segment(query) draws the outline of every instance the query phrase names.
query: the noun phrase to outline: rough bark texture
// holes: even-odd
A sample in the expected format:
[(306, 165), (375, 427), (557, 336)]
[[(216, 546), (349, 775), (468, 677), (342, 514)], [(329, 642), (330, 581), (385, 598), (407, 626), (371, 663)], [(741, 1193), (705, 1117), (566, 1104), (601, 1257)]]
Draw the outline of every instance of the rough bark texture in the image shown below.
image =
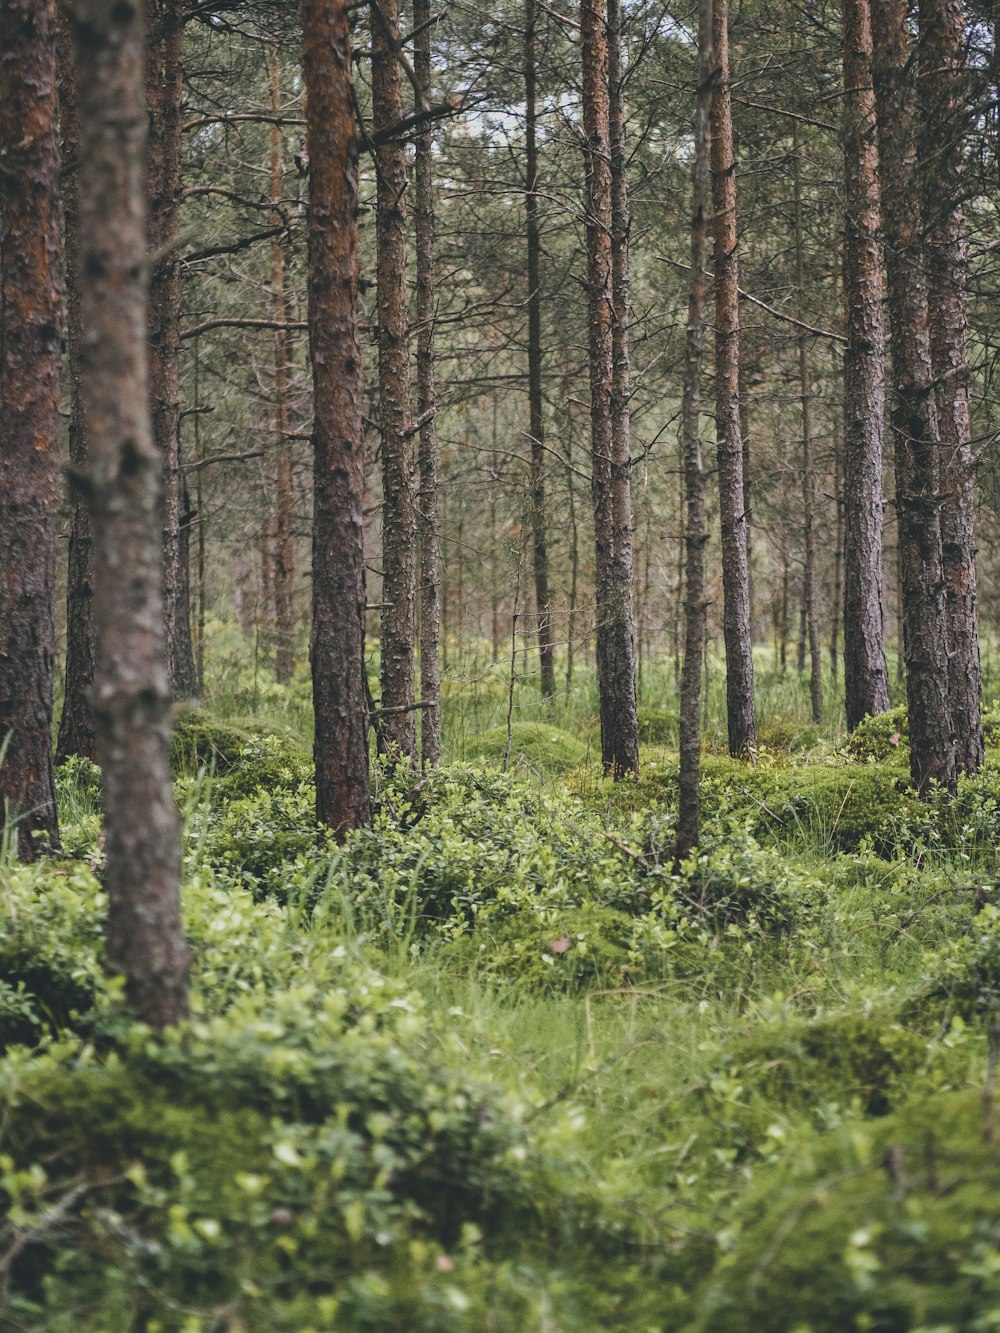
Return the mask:
[(311, 646), (315, 724), (315, 758), (318, 817), (340, 836), (371, 821), (364, 663), (364, 456), (361, 367), (357, 312), (358, 262), (357, 258), (358, 142), (351, 97), (351, 43), (347, 0), (302, 0), (303, 72), (307, 98), (307, 145), (310, 165), (309, 266), (308, 312), (314, 396), (313, 620)]
[(740, 347), (737, 203), (729, 69), (728, 0), (715, 0), (713, 15), (713, 50), (718, 73), (713, 97), (711, 154), (714, 225), (716, 388), (716, 421), (724, 598), (723, 619), (727, 669), (727, 713), (729, 750), (732, 755), (753, 758), (756, 750), (756, 728), (754, 704), (746, 505), (744, 495), (743, 454), (739, 389)]
[(70, 528), (68, 550), (66, 644), (63, 698), (56, 754), (59, 762), (76, 753), (96, 762), (96, 737), (90, 698), (94, 677), (96, 644), (93, 617), (93, 542), (86, 496), (77, 482), (87, 469), (88, 453), (82, 407), (80, 379), (81, 323), (79, 287), (79, 123), (72, 38), (66, 21), (59, 22), (59, 93), (62, 175), (63, 257), (66, 355), (65, 364), (68, 381), (69, 417), (68, 427)]
[[(802, 332), (798, 339), (798, 358), (802, 461), (801, 481), (803, 508), (803, 609), (807, 631), (810, 666), (810, 692), (812, 719), (818, 725), (822, 719), (822, 660), (816, 592), (815, 484), (813, 470), (812, 408), (809, 369), (808, 335)], [(801, 172), (801, 153), (797, 124), (793, 124), (793, 173), (794, 219), (797, 287), (801, 298), (806, 293)]]
[(183, 23), (179, 0), (147, 0), (147, 103), (149, 115), (147, 169), (149, 219), (148, 242), (152, 265), (149, 301), (150, 383), (153, 436), (162, 461), (163, 595), (171, 695), (181, 700), (198, 693), (190, 627), (189, 580), (182, 526), (185, 510), (180, 463), (180, 318), (181, 314), (179, 224), (182, 186), (181, 161), (183, 83), (181, 54)]
[(888, 278), (888, 307), (894, 393), (891, 416), (896, 474), (896, 505), (899, 531), (907, 695), (909, 715), (912, 779), (921, 793), (934, 781), (952, 789), (956, 782), (955, 750), (948, 696), (948, 649), (945, 620), (940, 509), (940, 447), (929, 331), (927, 295), (922, 262), (921, 209), (915, 169), (916, 153), (906, 0), (872, 0), (873, 61), (882, 185), (883, 230)]
[[(422, 710), (421, 731), (421, 759), (425, 768), (438, 764), (441, 753), (440, 679), (441, 598), (440, 593), (438, 507), (438, 453), (436, 427), (434, 320), (435, 310), (433, 137), (429, 121), (416, 136), (415, 185), (415, 232), (417, 295), (417, 413), (420, 424), (418, 443), (419, 488), (417, 518), (420, 552), (420, 677)], [(424, 106), (429, 105), (431, 86), (431, 0), (413, 0), (414, 68)]]
[(924, 237), (931, 344), (941, 447), (941, 528), (945, 605), (949, 658), (948, 687), (958, 770), (972, 775), (981, 767), (984, 755), (981, 709), (982, 678), (979, 647), (974, 529), (974, 481), (968, 385), (967, 253), (963, 205), (963, 145), (968, 115), (961, 85), (964, 59), (964, 18), (961, 0), (921, 0), (920, 15), (921, 176), (924, 188)]
[(59, 156), (57, 134), (56, 10), (54, 0), (0, 0), (0, 748), (0, 825), (9, 833), (8, 820), (16, 820), (17, 848), (22, 859), (33, 860), (39, 836), (56, 848), (58, 841), (51, 744), (54, 650), (53, 610), (56, 526), (60, 497), (58, 450), (59, 441), (60, 277)]
[(612, 322), (612, 491), (614, 556), (613, 571), (612, 630), (616, 652), (615, 733), (615, 767), (617, 772), (639, 772), (634, 619), (634, 563), (631, 479), (630, 420), (631, 379), (629, 337), (630, 299), (629, 243), (630, 226), (621, 45), (622, 10), (620, 0), (607, 0), (608, 84), (611, 182)]
[(94, 703), (105, 805), (106, 886), (109, 900), (107, 949), (110, 965), (125, 974), (128, 995), (140, 1018), (156, 1027), (177, 1022), (186, 1015), (189, 952), (182, 935), (179, 894), (179, 823), (168, 768), (169, 707), (158, 526), (160, 459), (152, 439), (148, 388), (144, 216), (145, 121), (142, 16), (138, 5), (112, 0), (77, 0), (72, 12), (78, 76), (81, 179), (86, 182), (80, 216), (82, 319), (87, 332), (81, 355), (81, 380), (90, 452), (88, 487), (95, 544), (95, 615), (97, 651)]
[[(277, 326), (274, 330), (274, 414), (276, 438), (273, 567), (276, 646), (275, 667), (278, 682), (288, 684), (293, 674), (295, 617), (294, 592), (295, 571), (292, 526), (293, 497), (292, 486), (292, 458), (288, 410), (290, 363), (287, 329)], [(288, 319), (283, 234), (279, 233), (271, 239), (271, 294), (275, 325), (282, 325)], [(276, 123), (270, 127), (272, 226), (282, 226), (283, 168), (283, 143), (281, 125)], [(281, 114), (280, 66), (276, 53), (269, 62), (272, 109), (276, 117)]]
[(536, 77), (535, 33), (537, 12), (535, 0), (526, 0), (524, 42), (525, 124), (525, 231), (528, 291), (528, 371), (529, 431), (531, 454), (531, 520), (533, 551), (533, 568), (537, 614), (541, 692), (547, 698), (555, 694), (554, 656), (548, 568), (543, 407), (540, 267), (541, 245), (538, 212), (538, 166), (536, 124)]
[[(379, 730), (380, 742), (411, 762), (416, 760), (414, 632), (415, 628), (415, 545), (414, 456), (411, 426), (407, 300), (406, 217), (407, 162), (403, 140), (389, 137), (375, 151), (377, 169), (376, 222), (379, 410), (382, 438), (383, 514), (383, 598), (381, 652), (382, 717)], [(373, 132), (389, 131), (403, 120), (401, 73), (397, 52), (399, 36), (399, 0), (373, 0), (371, 7)]]
[(595, 532), (596, 655), (599, 691), (603, 768), (617, 776), (637, 768), (637, 747), (633, 754), (628, 734), (622, 730), (621, 722), (631, 692), (632, 712), (635, 706), (634, 661), (623, 649), (623, 607), (616, 580), (614, 477), (614, 434), (611, 405), (614, 388), (614, 320), (612, 234), (612, 188), (606, 8), (603, 0), (582, 0), (581, 13), (583, 120), (587, 144), (586, 165), (589, 366), (591, 397), (592, 494)]
[(844, 275), (847, 339), (844, 366), (844, 678), (846, 722), (852, 731), (865, 716), (883, 713), (889, 708), (888, 673), (884, 649), (882, 480), (885, 397), (885, 341), (882, 264), (878, 237), (880, 211), (874, 92), (871, 83), (872, 34), (869, 0), (843, 0), (845, 115), (845, 244)]
[(700, 438), (700, 387), (708, 284), (707, 271), (708, 218), (710, 202), (710, 122), (714, 60), (712, 46), (712, 0), (699, 0), (699, 54), (694, 137), (694, 165), (691, 228), (691, 276), (688, 300), (684, 386), (682, 402), (682, 427), (685, 500), (685, 638), (680, 697), (680, 752), (677, 838), (674, 863), (679, 866), (698, 844), (700, 815), (701, 687), (707, 606), (704, 575), (705, 549), (708, 539), (705, 511), (705, 484)]

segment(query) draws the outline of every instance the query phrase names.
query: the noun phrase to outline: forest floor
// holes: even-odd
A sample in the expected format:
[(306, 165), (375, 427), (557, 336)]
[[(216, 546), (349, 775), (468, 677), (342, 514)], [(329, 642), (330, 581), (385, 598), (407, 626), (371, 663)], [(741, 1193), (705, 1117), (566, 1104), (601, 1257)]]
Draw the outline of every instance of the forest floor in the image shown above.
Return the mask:
[[(70, 1333), (355, 1330), (558, 1333), (593, 1330), (818, 1333), (1000, 1329), (1000, 853), (1000, 712), (987, 707), (988, 765), (953, 798), (918, 802), (908, 790), (905, 711), (865, 724), (846, 746), (835, 723), (811, 726), (806, 682), (760, 667), (762, 754), (753, 769), (721, 753), (721, 700), (713, 672), (705, 730), (702, 848), (678, 875), (670, 868), (676, 800), (675, 707), (643, 705), (642, 778), (615, 785), (599, 777), (592, 680), (585, 667), (557, 704), (540, 706), (528, 681), (516, 685), (508, 764), (508, 680), (502, 667), (451, 668), (445, 695), (449, 762), (420, 781), (376, 771), (376, 824), (337, 849), (313, 823), (307, 681), (277, 687), (220, 627), (205, 708), (180, 716), (175, 735), (176, 790), (184, 816), (184, 902), (195, 1016), (183, 1030), (155, 1036), (124, 1016), (119, 983), (101, 971), (100, 810), (96, 770), (76, 760), (59, 774), (64, 853), (28, 868), (0, 861), (0, 1252), (0, 1329)], [(643, 682), (643, 699), (675, 700), (672, 674)]]

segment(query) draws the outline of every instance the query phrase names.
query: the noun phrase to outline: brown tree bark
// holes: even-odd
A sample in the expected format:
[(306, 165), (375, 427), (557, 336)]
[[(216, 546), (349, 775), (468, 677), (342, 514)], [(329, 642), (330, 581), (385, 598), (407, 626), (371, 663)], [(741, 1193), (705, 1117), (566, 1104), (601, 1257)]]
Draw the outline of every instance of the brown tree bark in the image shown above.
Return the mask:
[(893, 386), (891, 421), (894, 444), (904, 627), (904, 648), (910, 735), (911, 776), (919, 792), (925, 793), (933, 781), (953, 790), (956, 780), (955, 748), (948, 696), (948, 647), (945, 617), (940, 509), (940, 439), (928, 321), (928, 305), (922, 253), (922, 218), (916, 168), (916, 144), (906, 0), (872, 0), (873, 70), (876, 96)]
[(66, 641), (63, 698), (56, 753), (59, 763), (75, 753), (96, 762), (96, 736), (90, 698), (94, 677), (96, 648), (93, 615), (93, 544), (87, 499), (77, 480), (86, 471), (88, 455), (80, 385), (81, 324), (79, 286), (79, 122), (72, 38), (66, 20), (59, 23), (58, 66), (62, 177), (63, 255), (66, 355), (69, 407), (68, 431), (70, 528), (68, 549)]
[[(288, 322), (288, 299), (286, 285), (283, 233), (279, 233), (271, 239), (271, 296), (275, 323), (274, 338), (274, 406), (276, 441), (273, 584), (276, 644), (276, 679), (285, 685), (291, 681), (294, 665), (295, 610), (294, 599), (295, 571), (293, 533), (292, 451), (288, 410), (290, 363), (287, 329), (281, 326)], [(277, 119), (281, 112), (280, 64), (276, 53), (272, 53), (269, 63), (269, 79), (275, 123), (270, 126), (270, 178), (273, 227), (283, 225), (281, 206), (284, 189), (282, 128)]]
[(315, 725), (315, 758), (318, 817), (340, 837), (371, 821), (364, 655), (364, 470), (363, 395), (357, 309), (358, 263), (357, 253), (358, 141), (351, 96), (352, 62), (348, 0), (302, 0), (303, 56), (310, 183), (308, 312), (314, 397), (313, 617), (311, 647)]
[(843, 0), (845, 116), (845, 230), (844, 275), (847, 339), (844, 366), (844, 692), (847, 725), (852, 731), (864, 717), (885, 712), (889, 708), (888, 673), (884, 649), (882, 475), (885, 398), (885, 340), (882, 263), (879, 243), (880, 205), (874, 93), (871, 82), (872, 36), (869, 0)]
[(182, 187), (181, 159), (183, 86), (182, 81), (183, 17), (179, 0), (147, 0), (147, 104), (149, 117), (147, 167), (149, 221), (148, 238), (152, 267), (149, 299), (150, 383), (153, 434), (162, 462), (163, 599), (168, 649), (168, 665), (171, 695), (180, 700), (198, 693), (190, 625), (189, 580), (182, 524), (187, 507), (183, 491), (180, 452), (180, 328), (181, 306), (179, 228)]
[(634, 561), (630, 418), (631, 378), (629, 332), (630, 300), (629, 236), (630, 227), (621, 41), (622, 15), (621, 0), (607, 0), (608, 92), (611, 189), (612, 324), (612, 395), (611, 402), (612, 452), (612, 514), (614, 543), (612, 622), (615, 650), (615, 772), (639, 772), (634, 618)]
[(42, 840), (56, 850), (58, 838), (51, 746), (54, 654), (53, 602), (59, 486), (60, 251), (58, 113), (56, 56), (57, 22), (54, 0), (0, 0), (0, 825), (8, 836), (15, 830), (20, 858), (33, 860)]
[(81, 137), (80, 283), (84, 338), (81, 357), (81, 378), (90, 454), (88, 485), (95, 544), (95, 614), (97, 653), (94, 699), (105, 806), (108, 961), (126, 976), (127, 993), (141, 1020), (159, 1028), (186, 1016), (189, 953), (182, 934), (179, 893), (179, 827), (168, 767), (169, 701), (162, 599), (158, 515), (161, 461), (152, 439), (148, 385), (144, 216), (145, 122), (142, 9), (127, 0), (75, 0), (71, 13), (76, 51)]
[(523, 67), (525, 90), (525, 230), (528, 290), (528, 385), (531, 462), (530, 478), (534, 584), (536, 597), (541, 690), (546, 699), (555, 695), (554, 657), (548, 565), (543, 404), (543, 352), (542, 348), (540, 270), (541, 245), (538, 212), (538, 174), (536, 89), (537, 77), (535, 46), (537, 10), (535, 0), (525, 0), (525, 15)]
[(614, 293), (612, 239), (613, 216), (606, 0), (581, 0), (581, 28), (583, 119), (586, 142), (586, 199), (588, 263), (588, 329), (591, 412), (592, 493), (595, 535), (596, 662), (598, 676), (603, 768), (617, 777), (638, 767), (637, 736), (621, 729), (630, 694), (633, 715), (635, 707), (634, 660), (625, 650), (625, 633), (632, 635), (616, 567), (614, 469), (615, 436), (611, 405), (614, 388)]
[[(441, 761), (440, 662), (441, 614), (438, 511), (438, 449), (437, 442), (434, 327), (435, 305), (433, 136), (430, 122), (424, 123), (416, 137), (415, 184), (415, 237), (417, 292), (417, 414), (420, 425), (418, 441), (419, 488), (417, 514), (420, 557), (420, 693), (423, 706), (421, 724), (421, 756), (423, 767), (432, 767)], [(431, 0), (413, 0), (414, 70), (420, 91), (418, 112), (431, 103)]]
[(756, 751), (756, 724), (754, 703), (746, 505), (744, 494), (743, 453), (739, 392), (740, 340), (737, 203), (729, 62), (728, 0), (715, 0), (713, 15), (713, 50), (718, 73), (713, 96), (711, 153), (714, 226), (716, 385), (716, 422), (724, 596), (723, 621), (727, 669), (727, 723), (730, 754), (753, 759)]
[(707, 266), (708, 223), (710, 204), (710, 124), (715, 66), (712, 44), (712, 0), (699, 0), (699, 50), (694, 137), (694, 163), (691, 226), (691, 275), (688, 299), (682, 426), (685, 499), (685, 636), (680, 701), (678, 826), (674, 860), (678, 868), (698, 844), (700, 816), (701, 686), (707, 609), (704, 563), (708, 535), (705, 512), (705, 484), (700, 435), (700, 388), (708, 285)]
[[(812, 407), (809, 368), (808, 334), (801, 332), (798, 338), (798, 359), (801, 435), (801, 488), (803, 507), (803, 610), (807, 631), (810, 665), (810, 695), (812, 720), (816, 725), (822, 721), (822, 658), (816, 592), (815, 486), (813, 466)], [(801, 153), (797, 123), (793, 123), (793, 191), (796, 264), (796, 278), (800, 299), (806, 293), (801, 173)]]
[(965, 240), (963, 147), (968, 114), (962, 86), (964, 59), (964, 15), (961, 0), (922, 0), (920, 7), (920, 53), (918, 69), (921, 109), (920, 171), (923, 185), (924, 239), (932, 359), (941, 448), (941, 533), (948, 650), (948, 687), (958, 771), (973, 775), (983, 764), (984, 748), (981, 714), (982, 677), (979, 646), (974, 521), (974, 481), (968, 383), (967, 245)]
[[(382, 439), (383, 512), (383, 600), (381, 644), (381, 706), (384, 711), (379, 731), (380, 743), (407, 761), (416, 762), (414, 633), (415, 629), (415, 542), (414, 469), (409, 370), (409, 331), (407, 310), (406, 213), (407, 168), (405, 148), (400, 137), (384, 138), (376, 149), (376, 243), (379, 410)], [(403, 120), (401, 72), (397, 54), (399, 43), (399, 0), (371, 0), (373, 133), (378, 137)]]

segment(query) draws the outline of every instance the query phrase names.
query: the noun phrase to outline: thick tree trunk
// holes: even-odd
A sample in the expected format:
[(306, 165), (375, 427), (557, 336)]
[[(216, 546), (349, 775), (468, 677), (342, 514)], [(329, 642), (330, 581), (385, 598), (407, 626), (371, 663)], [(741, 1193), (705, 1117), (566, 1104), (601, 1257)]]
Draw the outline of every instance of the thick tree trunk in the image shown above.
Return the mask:
[(984, 759), (981, 707), (982, 677), (979, 648), (974, 523), (974, 481), (968, 387), (967, 253), (964, 216), (963, 147), (967, 113), (961, 85), (964, 57), (964, 18), (961, 0), (921, 0), (920, 19), (921, 175), (924, 187), (924, 234), (931, 346), (941, 446), (941, 527), (945, 606), (949, 659), (948, 684), (957, 769), (970, 775), (978, 771)]
[[(438, 503), (438, 448), (437, 444), (434, 327), (435, 309), (433, 136), (429, 121), (416, 136), (415, 187), (415, 237), (417, 280), (417, 414), (420, 425), (418, 444), (419, 488), (417, 518), (420, 552), (420, 675), (422, 711), (421, 728), (421, 757), (424, 767), (432, 767), (441, 761), (440, 665), (441, 609), (440, 589)], [(413, 0), (414, 68), (424, 106), (429, 105), (431, 86), (431, 0)]]
[(155, 1027), (175, 1023), (186, 1015), (189, 952), (182, 935), (179, 893), (180, 834), (168, 767), (169, 706), (158, 528), (160, 459), (152, 439), (147, 363), (144, 197), (146, 122), (141, 9), (111, 0), (76, 0), (73, 11), (81, 133), (81, 179), (85, 184), (80, 217), (82, 319), (87, 335), (82, 345), (81, 378), (91, 462), (88, 489), (95, 542), (95, 612), (97, 655), (94, 699), (105, 806), (109, 962), (126, 976), (127, 993), (140, 1018)]
[(535, 48), (536, 0), (525, 0), (525, 16), (523, 68), (525, 89), (525, 231), (528, 290), (528, 368), (529, 432), (531, 452), (531, 518), (533, 549), (533, 569), (537, 610), (541, 692), (547, 699), (555, 694), (554, 659), (548, 566), (543, 407), (540, 268), (541, 245), (538, 212), (538, 165), (536, 123), (536, 63)]
[[(376, 221), (379, 409), (382, 438), (383, 513), (383, 599), (381, 647), (382, 743), (406, 760), (416, 762), (414, 633), (415, 629), (415, 552), (414, 455), (411, 425), (407, 299), (406, 216), (407, 163), (405, 146), (400, 138), (387, 138), (376, 150), (377, 184)], [(387, 132), (403, 120), (401, 72), (397, 54), (399, 39), (399, 0), (371, 0), (373, 130)]]
[(0, 827), (15, 838), (21, 859), (33, 860), (42, 837), (52, 849), (59, 847), (51, 749), (54, 654), (53, 606), (57, 519), (60, 501), (59, 466), (60, 255), (58, 112), (56, 56), (57, 24), (55, 0), (0, 0)]
[(728, 0), (715, 0), (713, 16), (713, 49), (718, 73), (713, 96), (711, 161), (714, 214), (714, 252), (716, 315), (716, 420), (724, 597), (723, 620), (727, 669), (727, 714), (729, 751), (734, 755), (752, 759), (756, 751), (756, 725), (754, 703), (747, 530), (739, 385), (740, 341), (737, 204), (729, 64)]
[(631, 380), (629, 334), (630, 300), (629, 243), (630, 226), (621, 45), (622, 10), (620, 0), (607, 0), (608, 85), (611, 183), (612, 321), (612, 397), (611, 401), (613, 542), (614, 546), (612, 624), (616, 659), (615, 716), (615, 772), (639, 772), (634, 619), (634, 564), (631, 477), (630, 420)]
[(357, 311), (358, 263), (357, 255), (358, 141), (351, 95), (352, 62), (348, 0), (302, 0), (303, 74), (307, 99), (307, 144), (310, 167), (309, 262), (309, 325), (314, 397), (313, 618), (311, 648), (315, 726), (317, 817), (340, 836), (371, 821), (364, 655), (365, 600), (363, 503), (365, 467), (361, 365)]
[(694, 168), (691, 228), (691, 279), (689, 287), (682, 419), (685, 495), (685, 640), (680, 699), (680, 747), (678, 827), (674, 864), (679, 866), (698, 844), (700, 808), (700, 729), (701, 679), (704, 655), (707, 606), (704, 575), (705, 549), (708, 539), (705, 511), (705, 484), (700, 437), (700, 386), (708, 284), (707, 269), (708, 220), (710, 204), (710, 125), (714, 63), (712, 44), (712, 0), (699, 0), (699, 54), (694, 137)]
[[(807, 630), (810, 665), (810, 693), (812, 720), (818, 725), (822, 719), (822, 659), (816, 591), (815, 487), (813, 467), (812, 408), (809, 368), (808, 335), (803, 332), (798, 337), (798, 361), (801, 431), (801, 488), (803, 507), (803, 609)], [(796, 278), (800, 300), (805, 295), (805, 266), (801, 172), (801, 153), (797, 123), (793, 125), (793, 177)]]
[(198, 692), (190, 627), (189, 578), (181, 529), (185, 510), (180, 463), (180, 322), (181, 312), (179, 226), (182, 185), (181, 166), (183, 88), (181, 55), (183, 23), (179, 0), (147, 0), (147, 103), (149, 118), (147, 168), (149, 220), (148, 241), (152, 267), (149, 301), (150, 381), (153, 436), (162, 461), (163, 602), (167, 635), (170, 688), (174, 699), (191, 698)]
[[(294, 598), (295, 572), (293, 533), (292, 453), (288, 411), (290, 360), (287, 329), (278, 326), (274, 331), (274, 411), (276, 438), (275, 495), (273, 566), (276, 644), (276, 678), (282, 684), (290, 683), (294, 668), (295, 609)], [(271, 292), (273, 316), (277, 325), (287, 323), (288, 317), (283, 235), (279, 234), (271, 239)], [(273, 124), (270, 128), (271, 225), (282, 226), (283, 170), (283, 143), (281, 125)], [(269, 64), (272, 109), (276, 117), (281, 115), (280, 65), (277, 54), (273, 52)]]
[(76, 480), (86, 472), (88, 456), (80, 387), (81, 323), (79, 285), (79, 128), (73, 46), (67, 22), (60, 21), (58, 55), (62, 174), (63, 250), (66, 356), (69, 406), (70, 522), (67, 581), (66, 651), (62, 708), (56, 754), (59, 762), (76, 753), (96, 762), (96, 737), (90, 699), (95, 667), (95, 633), (93, 619), (93, 544), (87, 500)]
[(869, 0), (843, 0), (845, 115), (845, 242), (844, 275), (847, 339), (844, 367), (844, 678), (846, 722), (852, 731), (864, 717), (884, 712), (889, 708), (888, 675), (884, 646), (884, 616), (882, 600), (883, 540), (882, 503), (882, 465), (885, 401), (885, 342), (882, 265), (878, 236), (880, 221), (879, 176), (874, 94), (871, 84), (872, 35)]
[(956, 778), (955, 749), (948, 695), (948, 647), (945, 618), (940, 510), (940, 442), (929, 331), (927, 293), (922, 260), (922, 221), (915, 167), (916, 150), (906, 0), (872, 0), (873, 61), (882, 185), (883, 228), (888, 276), (888, 307), (894, 393), (891, 418), (895, 461), (912, 780), (922, 794), (933, 781), (954, 789)]

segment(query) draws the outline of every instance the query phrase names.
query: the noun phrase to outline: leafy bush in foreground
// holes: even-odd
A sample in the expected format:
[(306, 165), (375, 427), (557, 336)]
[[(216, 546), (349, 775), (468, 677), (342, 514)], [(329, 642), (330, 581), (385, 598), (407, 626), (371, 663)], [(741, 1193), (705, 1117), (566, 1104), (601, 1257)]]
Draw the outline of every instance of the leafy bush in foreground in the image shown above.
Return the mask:
[(995, 1203), (1000, 1184), (1000, 1160), (995, 1131), (984, 1118), (981, 1093), (965, 1092), (920, 1100), (892, 1116), (864, 1127), (855, 1125), (771, 1173), (737, 1215), (726, 1255), (709, 1281), (694, 1328), (705, 1333), (786, 1333), (798, 1329), (834, 1333), (854, 1328), (900, 1333), (916, 1330), (988, 1330), (1000, 1325), (1000, 1216)]

